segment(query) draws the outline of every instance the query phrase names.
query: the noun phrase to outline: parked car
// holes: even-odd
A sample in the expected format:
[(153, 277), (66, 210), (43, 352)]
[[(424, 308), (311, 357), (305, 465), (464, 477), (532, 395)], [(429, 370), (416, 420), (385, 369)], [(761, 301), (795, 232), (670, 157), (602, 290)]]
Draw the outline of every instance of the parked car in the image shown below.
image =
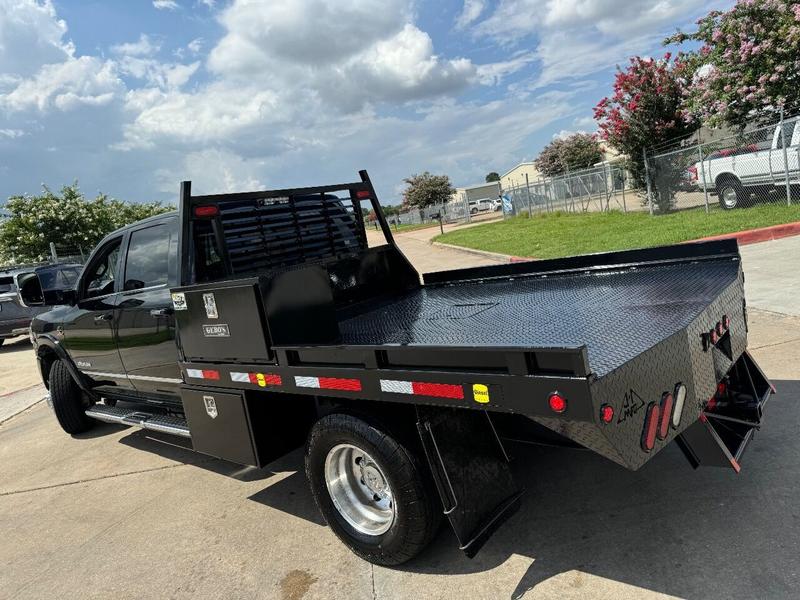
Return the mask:
[[(35, 351), (56, 419), (67, 434), (84, 432), (101, 420), (189, 438), (195, 451), (259, 468), (305, 444), (305, 468), (312, 495), (332, 532), (359, 556), (376, 564), (395, 565), (413, 558), (432, 540), (441, 519), (447, 518), (464, 553), (470, 558), (519, 506), (523, 492), (510, 466), (512, 443), (582, 446), (628, 469), (637, 470), (674, 441), (692, 467), (715, 466), (739, 471), (742, 454), (761, 425), (764, 406), (774, 389), (748, 352), (742, 266), (735, 239), (471, 268), (420, 275), (397, 246), (365, 170), (360, 181), (336, 185), (215, 195), (192, 195), (190, 182), (183, 183), (179, 212), (155, 216), (108, 235), (93, 252), (76, 285), (61, 292), (66, 305), (36, 317), (31, 327)], [(359, 202), (371, 202), (387, 243), (369, 246), (360, 214)], [(705, 497), (732, 496), (732, 486), (707, 477)], [(661, 506), (645, 508), (653, 514), (679, 510), (666, 487)], [(614, 507), (599, 507), (586, 489), (576, 488), (591, 515)], [(58, 297), (40, 292), (32, 279), (21, 288), (22, 298)], [(348, 212), (339, 198), (349, 199), (357, 210)]]
[[(795, 194), (800, 184), (800, 163), (798, 153), (800, 149), (800, 119), (790, 119), (783, 122), (783, 136), (780, 124), (764, 139), (738, 147), (721, 149), (711, 154), (702, 163), (698, 162), (689, 168), (690, 176), (701, 186), (704, 182), (707, 189), (719, 196), (719, 203), (722, 208), (728, 210), (751, 204), (754, 193), (759, 198), (766, 198), (771, 191), (785, 191), (788, 164), (788, 177)], [(786, 145), (785, 155), (783, 144), (785, 139)]]
[(77, 280), (82, 265), (72, 264), (61, 264), (30, 267), (20, 267), (0, 272), (0, 346), (8, 339), (22, 335), (27, 335), (32, 318), (48, 309), (36, 306), (28, 306), (22, 301), (18, 292), (25, 280), (33, 275), (37, 275), (44, 289), (48, 291), (73, 286)]
[(495, 200), (488, 198), (483, 199), (473, 200), (469, 200), (469, 208), (470, 214), (474, 215), (480, 212), (486, 212), (496, 210), (498, 209), (495, 206)]

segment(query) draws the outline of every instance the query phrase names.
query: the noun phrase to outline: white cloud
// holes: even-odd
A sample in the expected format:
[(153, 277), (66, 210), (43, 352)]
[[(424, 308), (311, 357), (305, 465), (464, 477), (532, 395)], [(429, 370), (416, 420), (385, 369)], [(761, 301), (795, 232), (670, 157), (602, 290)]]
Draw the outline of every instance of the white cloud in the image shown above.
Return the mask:
[(13, 139), (25, 135), (25, 131), (18, 129), (9, 129), (5, 128), (0, 130), (0, 137), (4, 137), (9, 139)]
[(204, 40), (201, 38), (196, 38), (187, 44), (187, 48), (191, 53), (195, 54), (199, 53), (203, 46)]
[(71, 43), (62, 40), (67, 31), (67, 24), (59, 18), (50, 0), (40, 3), (33, 0), (0, 0), (0, 72), (6, 80), (29, 77), (35, 73), (42, 64), (60, 62), (72, 56), (74, 49)]
[(152, 3), (154, 7), (158, 10), (177, 10), (179, 7), (178, 3), (174, 0), (153, 0)]
[(198, 94), (178, 92), (162, 92), (152, 88), (128, 92), (126, 107), (135, 117), (133, 122), (125, 126), (126, 141), (118, 147), (125, 149), (141, 146), (150, 146), (157, 140), (185, 142), (211, 142), (225, 139), (236, 134), (249, 127), (265, 126), (280, 119), (278, 96), (272, 91), (255, 91), (251, 89), (240, 89), (222, 84), (212, 84)]
[(478, 81), (482, 84), (487, 85), (497, 85), (507, 76), (521, 70), (536, 60), (536, 54), (531, 52), (524, 52), (517, 55), (509, 60), (486, 64), (477, 66), (476, 72)]
[(692, 22), (695, 17), (706, 13), (710, 8), (727, 3), (727, 0), (713, 0), (704, 4), (691, 0), (553, 0), (500, 0), (494, 10), (470, 29), (474, 39), (492, 38), (502, 46), (512, 46), (523, 41), (534, 44), (534, 54), (541, 67), (536, 88), (564, 80), (583, 77), (623, 62), (631, 55), (659, 47), (662, 39), (678, 25)]
[(458, 16), (455, 23), (456, 29), (461, 30), (465, 28), (479, 18), (485, 7), (485, 3), (484, 0), (464, 0), (462, 11)]
[(0, 108), (13, 112), (34, 108), (43, 111), (54, 107), (61, 110), (69, 110), (81, 105), (101, 105), (109, 103), (124, 86), (118, 77), (114, 63), (93, 57), (84, 56), (77, 58), (71, 58), (61, 63), (44, 65), (34, 77), (22, 81), (11, 91), (5, 94), (0, 94)]
[(206, 194), (236, 192), (244, 190), (255, 190), (267, 187), (263, 180), (264, 172), (264, 161), (260, 159), (245, 159), (230, 151), (222, 149), (208, 149), (187, 154), (181, 164), (171, 169), (159, 169), (156, 174), (161, 189), (166, 192), (176, 192), (176, 181), (191, 180), (195, 192)]
[(117, 54), (128, 56), (150, 56), (156, 53), (160, 50), (161, 44), (152, 40), (147, 34), (141, 34), (138, 41), (120, 44), (111, 46), (111, 51)]

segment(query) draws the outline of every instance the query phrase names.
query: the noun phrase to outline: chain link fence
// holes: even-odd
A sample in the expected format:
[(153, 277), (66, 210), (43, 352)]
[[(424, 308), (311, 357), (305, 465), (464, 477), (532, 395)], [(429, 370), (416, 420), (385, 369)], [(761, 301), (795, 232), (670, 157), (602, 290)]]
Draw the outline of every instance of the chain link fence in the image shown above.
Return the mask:
[(522, 185), (503, 190), (504, 210), (505, 216), (559, 211), (568, 212), (599, 212), (613, 210), (628, 211), (642, 208), (625, 167), (619, 164), (606, 164), (600, 166), (564, 174), (556, 177), (540, 178)]
[(702, 207), (708, 212), (719, 209), (728, 210), (772, 202), (788, 203), (797, 202), (800, 191), (800, 118), (794, 117), (785, 119), (781, 118), (767, 125), (753, 127), (739, 134), (704, 143), (698, 141), (667, 152), (644, 155), (647, 187), (647, 206), (652, 214)]

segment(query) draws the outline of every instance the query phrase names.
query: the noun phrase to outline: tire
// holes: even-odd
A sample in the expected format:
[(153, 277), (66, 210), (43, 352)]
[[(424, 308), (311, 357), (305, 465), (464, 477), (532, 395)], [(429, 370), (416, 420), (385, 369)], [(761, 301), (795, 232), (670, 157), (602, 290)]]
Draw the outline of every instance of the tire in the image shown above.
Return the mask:
[(749, 203), (749, 198), (745, 189), (738, 180), (731, 178), (727, 178), (719, 182), (716, 186), (720, 205), (724, 210), (731, 210), (744, 207)]
[[(409, 447), (364, 420), (345, 414), (333, 414), (322, 418), (313, 427), (308, 439), (305, 455), (305, 467), (311, 490), (318, 508), (337, 537), (357, 555), (372, 563), (380, 565), (399, 565), (418, 555), (430, 543), (441, 521), (441, 508), (419, 458)], [(338, 508), (333, 499), (335, 486), (346, 485), (346, 477), (326, 477), (326, 473), (338, 473), (336, 465), (342, 466), (362, 475), (359, 483), (357, 474), (350, 480), (356, 496), (364, 491), (368, 496), (383, 483), (388, 484), (388, 496), (392, 501), (382, 506), (393, 513), (389, 521), (368, 517), (363, 520), (365, 524), (360, 530), (348, 518), (346, 509)], [(339, 492), (337, 504), (343, 507), (353, 504), (360, 509), (378, 510), (372, 501), (356, 502)], [(355, 448), (350, 455), (341, 455), (350, 448)], [(370, 532), (364, 531), (365, 527), (371, 528)], [(376, 493), (372, 499), (379, 500)]]
[(478, 212), (478, 210), (474, 208), (470, 209), (470, 214), (472, 215), (476, 215)]
[(56, 360), (52, 365), (49, 375), (49, 388), (53, 410), (60, 425), (65, 432), (71, 434), (77, 434), (89, 430), (94, 424), (93, 420), (84, 414), (87, 407), (83, 401), (83, 394), (67, 368), (61, 360)]

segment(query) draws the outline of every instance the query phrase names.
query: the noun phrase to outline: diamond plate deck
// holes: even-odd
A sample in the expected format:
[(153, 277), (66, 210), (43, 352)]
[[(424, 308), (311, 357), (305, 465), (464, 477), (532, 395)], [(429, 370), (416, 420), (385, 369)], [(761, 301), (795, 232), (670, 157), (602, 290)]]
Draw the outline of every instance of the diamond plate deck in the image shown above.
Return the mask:
[(662, 265), (608, 272), (537, 275), (426, 286), (380, 304), (372, 304), (369, 309), (343, 315), (339, 324), (343, 344), (364, 345), (402, 344), (406, 345), (479, 346), (500, 346), (526, 348), (570, 347), (587, 346), (590, 365), (595, 374), (602, 377), (687, 326), (738, 278), (740, 263), (735, 258), (720, 261)]

